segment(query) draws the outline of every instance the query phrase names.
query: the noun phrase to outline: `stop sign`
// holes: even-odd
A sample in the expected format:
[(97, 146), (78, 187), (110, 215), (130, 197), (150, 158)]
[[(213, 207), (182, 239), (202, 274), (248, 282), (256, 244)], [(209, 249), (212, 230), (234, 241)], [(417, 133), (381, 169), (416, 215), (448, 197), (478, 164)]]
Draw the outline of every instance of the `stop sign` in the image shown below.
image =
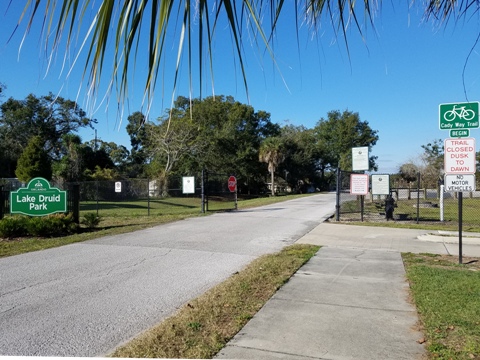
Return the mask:
[(228, 180), (228, 188), (230, 191), (231, 192), (235, 192), (236, 190), (237, 181), (235, 177), (236, 176), (230, 176)]

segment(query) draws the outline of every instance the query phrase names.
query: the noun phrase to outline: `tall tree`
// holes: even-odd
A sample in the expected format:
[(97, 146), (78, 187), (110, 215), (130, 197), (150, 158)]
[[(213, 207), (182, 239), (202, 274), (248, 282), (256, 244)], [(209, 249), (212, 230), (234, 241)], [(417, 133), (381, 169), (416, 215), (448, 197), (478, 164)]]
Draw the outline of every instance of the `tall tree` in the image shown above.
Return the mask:
[(54, 176), (67, 182), (80, 181), (81, 179), (84, 168), (84, 160), (82, 155), (81, 142), (82, 144), (81, 138), (77, 135), (71, 134), (67, 134), (62, 137), (62, 153), (60, 159), (53, 164)]
[(67, 134), (77, 132), (80, 128), (89, 127), (93, 127), (97, 120), (87, 118), (85, 112), (73, 101), (65, 99), (61, 97), (55, 97), (51, 94), (39, 97), (30, 94), (23, 100), (17, 100), (10, 98), (0, 105), (0, 142), (7, 143), (13, 154), (20, 154), (29, 141), (34, 136), (39, 136), (43, 142), (44, 148), (52, 159), (59, 159), (62, 151), (61, 142), (63, 137)]
[[(342, 113), (338, 110), (327, 113), (327, 119), (321, 119), (314, 128), (317, 138), (319, 148), (324, 158), (323, 162), (333, 168), (340, 167), (344, 170), (351, 170), (352, 166), (351, 151), (353, 147), (360, 147), (367, 146), (371, 149), (378, 140), (378, 136), (377, 131), (372, 129), (369, 125), (367, 121), (361, 121), (359, 114), (347, 110)], [(370, 169), (377, 170), (376, 156), (370, 156), (369, 160), (370, 164)]]
[[(285, 158), (279, 167), (279, 173), (283, 175), (285, 180), (292, 189), (300, 190), (300, 186), (311, 185), (317, 182), (319, 167), (318, 162), (319, 154), (315, 136), (313, 129), (308, 129), (303, 126), (285, 125), (281, 130), (281, 136), (285, 149)], [(321, 182), (315, 185), (321, 188)]]
[(205, 144), (199, 136), (199, 129), (189, 117), (179, 116), (171, 116), (167, 115), (159, 120), (160, 123), (156, 126), (149, 125), (144, 129), (147, 131), (148, 141), (147, 148), (152, 157), (161, 167), (161, 171), (154, 176), (162, 182), (162, 193), (166, 196), (169, 183), (168, 179), (178, 162), (187, 157), (191, 157), (200, 154), (204, 151)]
[(146, 123), (146, 118), (144, 114), (137, 111), (128, 116), (128, 123), (126, 127), (127, 132), (130, 136), (131, 148), (127, 169), (128, 177), (137, 177), (145, 175), (145, 168), (148, 158), (145, 147), (147, 139), (147, 134), (145, 125)]
[(275, 196), (275, 171), (279, 164), (284, 160), (285, 156), (285, 152), (284, 145), (280, 137), (271, 137), (265, 139), (262, 143), (260, 147), (259, 154), (259, 158), (261, 162), (267, 163), (271, 178), (271, 192), (272, 196)]
[(36, 136), (31, 138), (28, 144), (18, 160), (18, 164), (15, 173), (20, 181), (27, 182), (36, 177), (42, 177), (51, 180), (52, 176), (52, 167), (50, 158), (44, 148), (43, 140), (38, 136)]
[(423, 186), (430, 187), (437, 187), (439, 181), (443, 180), (442, 179), (444, 168), (444, 144), (443, 140), (439, 139), (432, 140), (433, 141), (421, 146), (424, 151), (421, 157), (422, 166), (420, 167), (421, 171), (421, 177), (423, 182)]

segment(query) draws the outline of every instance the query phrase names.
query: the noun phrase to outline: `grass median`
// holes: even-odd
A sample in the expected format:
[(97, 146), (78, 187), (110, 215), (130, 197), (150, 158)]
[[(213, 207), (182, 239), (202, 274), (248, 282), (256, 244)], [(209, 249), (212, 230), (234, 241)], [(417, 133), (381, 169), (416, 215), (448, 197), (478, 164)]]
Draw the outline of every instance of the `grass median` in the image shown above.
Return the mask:
[(463, 264), (458, 264), (458, 257), (452, 256), (425, 254), (413, 254), (409, 253), (403, 255), (413, 300), (419, 314), (421, 325), (425, 338), (420, 341), (424, 341), (432, 359), (480, 359), (480, 268), (479, 259), (471, 258), (464, 258)]
[(228, 279), (182, 307), (178, 312), (161, 323), (115, 351), (111, 357), (150, 358), (212, 358), (258, 311), (275, 292), (305, 263), (318, 251), (319, 247), (311, 245), (292, 245), (275, 254), (265, 255), (255, 260), (244, 269), (233, 275)]

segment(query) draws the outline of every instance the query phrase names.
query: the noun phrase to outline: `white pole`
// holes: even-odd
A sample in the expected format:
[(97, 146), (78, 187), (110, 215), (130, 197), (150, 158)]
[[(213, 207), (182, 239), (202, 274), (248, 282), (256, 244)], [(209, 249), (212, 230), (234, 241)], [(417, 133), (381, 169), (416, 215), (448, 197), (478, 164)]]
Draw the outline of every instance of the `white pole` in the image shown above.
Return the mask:
[(440, 221), (443, 222), (444, 220), (444, 185), (440, 185)]

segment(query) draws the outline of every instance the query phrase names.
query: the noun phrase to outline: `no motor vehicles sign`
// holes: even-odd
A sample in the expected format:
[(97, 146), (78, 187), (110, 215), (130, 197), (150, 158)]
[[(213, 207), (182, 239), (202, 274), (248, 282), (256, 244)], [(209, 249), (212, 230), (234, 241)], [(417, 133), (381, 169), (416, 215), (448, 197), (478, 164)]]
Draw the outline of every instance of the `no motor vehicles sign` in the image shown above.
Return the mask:
[(444, 169), (446, 174), (475, 174), (476, 170), (475, 145), (475, 138), (470, 138), (454, 139), (450, 138), (444, 140)]

